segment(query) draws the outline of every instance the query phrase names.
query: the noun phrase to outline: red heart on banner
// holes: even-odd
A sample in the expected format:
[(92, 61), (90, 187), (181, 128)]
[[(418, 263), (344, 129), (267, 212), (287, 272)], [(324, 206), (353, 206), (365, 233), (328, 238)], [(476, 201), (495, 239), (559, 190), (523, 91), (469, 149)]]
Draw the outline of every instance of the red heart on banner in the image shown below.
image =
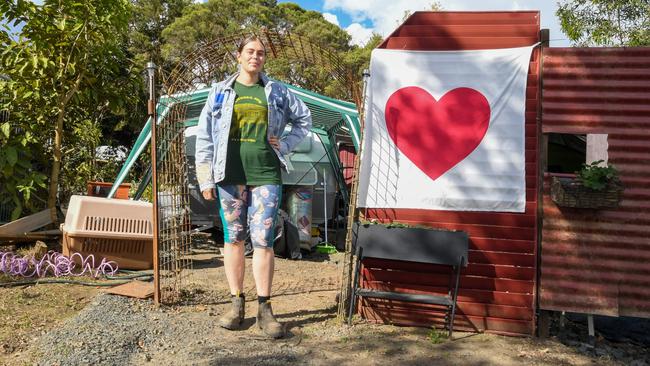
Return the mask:
[(399, 89), (390, 96), (385, 106), (385, 119), (389, 135), (399, 150), (420, 169), (434, 181), (465, 158), (478, 147), (488, 130), (491, 113), (489, 103), (483, 94), (474, 89), (465, 87), (454, 89), (448, 92), (438, 101), (422, 88), (412, 86)]

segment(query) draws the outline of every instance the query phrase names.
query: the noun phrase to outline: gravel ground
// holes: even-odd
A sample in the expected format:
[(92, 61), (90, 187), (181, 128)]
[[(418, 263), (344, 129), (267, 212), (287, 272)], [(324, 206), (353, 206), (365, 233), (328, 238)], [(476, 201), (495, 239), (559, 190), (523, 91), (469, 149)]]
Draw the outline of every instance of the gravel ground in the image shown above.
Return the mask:
[[(299, 346), (304, 339), (303, 328), (315, 322), (327, 322), (335, 317), (339, 254), (331, 259), (327, 256), (315, 255), (304, 261), (276, 260), (273, 306), (278, 319), (285, 323), (288, 333), (286, 338), (276, 341), (265, 338), (254, 326), (256, 309), (254, 284), (251, 277), (250, 259), (247, 260), (247, 276), (245, 282), (245, 292), (248, 300), (246, 318), (241, 331), (231, 332), (218, 327), (217, 318), (228, 309), (229, 295), (220, 257), (205, 255), (192, 279), (198, 282), (187, 286), (198, 289), (188, 294), (181, 305), (156, 307), (151, 300), (141, 300), (100, 293), (95, 296), (79, 313), (30, 341), (29, 347), (10, 356), (10, 364), (65, 365), (94, 365), (98, 364), (127, 365), (153, 364), (160, 365), (189, 364), (193, 365), (240, 364), (287, 365), (310, 353), (310, 347)], [(340, 327), (324, 327), (320, 335), (338, 335)]]
[[(47, 365), (280, 365), (294, 364), (307, 365), (551, 365), (624, 365), (645, 366), (647, 354), (637, 349), (634, 356), (615, 353), (622, 348), (601, 344), (595, 349), (583, 349), (566, 345), (556, 339), (515, 338), (483, 334), (458, 333), (454, 341), (432, 341), (431, 330), (377, 325), (357, 321), (354, 327), (341, 327), (335, 321), (335, 306), (330, 293), (309, 296), (322, 296), (324, 304), (323, 308), (300, 312), (286, 313), (287, 306), (280, 306), (279, 319), (287, 324), (288, 336), (280, 340), (268, 340), (255, 329), (252, 315), (255, 305), (247, 306), (247, 318), (241, 331), (232, 332), (219, 328), (216, 324), (219, 314), (227, 309), (225, 304), (157, 307), (149, 300), (137, 300), (101, 293), (75, 317), (34, 341), (28, 351), (22, 356), (26, 364)], [(294, 304), (306, 301), (305, 295), (295, 294), (284, 297), (283, 302)]]
[[(143, 347), (154, 342), (165, 342), (169, 337), (169, 328), (164, 325), (168, 320), (169, 314), (159, 309), (155, 310), (151, 301), (144, 302), (111, 295), (102, 294), (97, 297), (75, 317), (70, 319), (59, 328), (48, 333), (39, 339), (35, 345), (36, 350), (34, 354), (38, 359), (37, 364), (42, 365), (58, 364), (63, 365), (100, 364), (109, 361), (114, 364), (126, 364), (135, 356), (144, 354)], [(146, 307), (148, 311), (142, 311)]]
[[(19, 365), (292, 365), (571, 365), (627, 365), (642, 366), (650, 364), (648, 345), (635, 343), (626, 338), (624, 342), (614, 342), (600, 337), (595, 348), (584, 343), (586, 331), (581, 323), (570, 321), (565, 330), (567, 334), (561, 339), (558, 334), (556, 321), (550, 339), (522, 338), (455, 332), (454, 341), (447, 341), (436, 331), (425, 328), (410, 328), (366, 323), (357, 318), (353, 327), (341, 326), (336, 321), (337, 278), (341, 254), (328, 257), (316, 256), (300, 261), (276, 260), (273, 306), (277, 318), (286, 325), (287, 336), (279, 340), (268, 340), (254, 327), (256, 306), (249, 259), (245, 284), (248, 301), (246, 317), (241, 331), (228, 331), (217, 326), (217, 320), (228, 308), (228, 290), (219, 258), (209, 254), (194, 268), (200, 275), (201, 290), (188, 294), (183, 305), (156, 307), (151, 300), (140, 300), (96, 292), (91, 295), (74, 286), (40, 285), (23, 288), (5, 289), (1, 293), (13, 300), (1, 306), (7, 309), (21, 301), (23, 312), (0, 319), (22, 319), (29, 312), (32, 323), (37, 319), (47, 322), (44, 328), (24, 328), (25, 343), (0, 353), (0, 364)], [(79, 310), (60, 318), (53, 316), (71, 308)]]
[[(192, 360), (190, 364), (226, 364), (237, 358), (238, 363), (247, 363), (239, 349), (214, 344), (221, 338), (220, 333), (225, 336), (227, 332), (216, 325), (217, 315), (215, 311), (201, 307), (192, 307), (185, 309), (163, 308), (155, 307), (151, 301), (135, 300), (101, 293), (77, 316), (68, 321), (61, 327), (40, 338), (34, 345), (35, 363), (39, 365), (96, 365), (109, 363), (115, 365), (140, 364), (150, 362), (162, 365), (178, 364), (178, 360)], [(247, 342), (245, 357), (254, 360), (253, 364), (284, 365), (295, 360), (295, 352), (282, 345), (292, 341), (279, 342), (270, 350), (264, 345), (271, 342), (260, 336), (256, 338), (242, 335), (242, 339), (235, 339), (239, 343)], [(246, 323), (252, 323), (250, 317)]]

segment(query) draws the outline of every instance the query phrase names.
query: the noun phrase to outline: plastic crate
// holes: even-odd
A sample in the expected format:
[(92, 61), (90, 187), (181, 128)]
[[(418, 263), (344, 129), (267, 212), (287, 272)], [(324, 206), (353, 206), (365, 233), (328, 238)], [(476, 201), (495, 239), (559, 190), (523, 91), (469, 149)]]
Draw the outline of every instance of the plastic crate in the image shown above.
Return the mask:
[(76, 253), (86, 256), (91, 254), (95, 256), (96, 264), (103, 258), (116, 262), (120, 268), (129, 269), (149, 269), (153, 267), (153, 243), (152, 204), (138, 201), (109, 199), (97, 197), (81, 196), (72, 196), (67, 210), (65, 223), (61, 225), (63, 236), (63, 254), (69, 256)]

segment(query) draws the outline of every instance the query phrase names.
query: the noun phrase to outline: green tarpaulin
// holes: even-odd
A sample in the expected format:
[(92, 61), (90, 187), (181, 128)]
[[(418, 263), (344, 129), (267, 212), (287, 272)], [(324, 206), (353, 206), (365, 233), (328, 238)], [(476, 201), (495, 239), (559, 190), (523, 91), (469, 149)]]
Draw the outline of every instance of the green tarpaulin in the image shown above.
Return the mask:
[[(334, 139), (335, 134), (341, 130), (348, 132), (356, 150), (358, 150), (360, 142), (360, 128), (358, 112), (354, 103), (343, 101), (328, 97), (297, 87), (285, 84), (294, 93), (307, 104), (312, 114), (313, 126), (311, 131), (318, 135), (324, 146), (335, 173), (338, 184), (343, 194), (343, 198), (348, 202), (348, 194), (342, 173), (342, 169)], [(188, 95), (162, 96), (157, 106), (158, 120), (159, 125), (166, 117), (168, 112), (173, 106), (176, 100), (182, 100), (186, 105), (186, 118), (184, 123), (187, 128), (198, 124), (198, 118), (207, 98), (210, 88), (203, 88)], [(151, 137), (151, 119), (148, 119), (129, 154), (109, 193), (108, 198), (112, 198), (120, 185), (125, 179), (136, 160), (148, 145)], [(144, 181), (140, 185), (149, 183)]]

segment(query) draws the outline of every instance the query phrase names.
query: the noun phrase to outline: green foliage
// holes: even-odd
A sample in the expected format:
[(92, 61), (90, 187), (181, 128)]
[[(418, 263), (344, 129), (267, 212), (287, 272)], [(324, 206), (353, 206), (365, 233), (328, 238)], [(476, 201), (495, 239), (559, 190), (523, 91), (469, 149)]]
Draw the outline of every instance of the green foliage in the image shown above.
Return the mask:
[[(3, 102), (4, 108), (10, 111), (10, 126), (16, 133), (3, 137), (8, 141), (2, 145), (6, 163), (4, 167), (9, 174), (4, 174), (0, 183), (3, 187), (2, 200), (10, 200), (17, 204), (17, 209), (35, 204), (32, 199), (43, 202), (44, 172), (50, 172), (49, 207), (54, 205), (59, 188), (64, 192), (75, 189), (75, 184), (67, 185), (67, 179), (60, 188), (57, 180), (61, 169), (71, 171), (79, 168), (78, 161), (68, 158), (88, 149), (87, 140), (79, 135), (93, 132), (82, 125), (90, 120), (95, 127), (106, 123), (106, 127), (118, 125), (127, 114), (141, 87), (138, 74), (133, 73), (132, 66), (125, 53), (125, 43), (131, 6), (127, 0), (92, 0), (80, 2), (73, 0), (45, 0), (41, 6), (29, 1), (16, 0), (0, 3), (0, 11), (8, 22), (24, 22), (19, 39), (2, 37), (4, 49), (0, 55), (3, 72), (9, 79), (0, 86), (6, 98)], [(11, 165), (14, 154), (11, 147), (17, 150), (18, 163)], [(86, 177), (84, 170), (77, 176)]]
[(162, 37), (163, 30), (173, 23), (176, 19), (182, 15), (185, 8), (193, 3), (191, 0), (132, 0), (132, 8), (133, 14), (130, 20), (128, 40), (128, 49), (132, 56), (134, 64), (142, 71), (148, 61), (152, 61), (157, 65), (162, 67), (167, 70), (172, 66), (166, 63), (162, 56), (162, 46), (163, 42)]
[(276, 19), (276, 6), (275, 1), (261, 0), (209, 0), (204, 3), (196, 3), (186, 7), (180, 17), (163, 30), (162, 35), (163, 39), (162, 54), (165, 61), (170, 64), (175, 64), (195, 49), (211, 41), (227, 35), (235, 34), (242, 29), (256, 29), (273, 24)]
[(378, 34), (373, 34), (366, 44), (362, 47), (355, 46), (345, 54), (345, 61), (355, 75), (361, 75), (364, 69), (367, 69), (369, 66), (370, 58), (372, 50), (376, 48), (382, 42), (383, 38)]
[(432, 327), (428, 333), (427, 336), (429, 342), (435, 345), (436, 344), (444, 343), (448, 338), (447, 333), (434, 327)]
[[(371, 50), (382, 41), (377, 34), (364, 47), (350, 46), (350, 36), (340, 28), (326, 21), (319, 12), (305, 10), (293, 3), (277, 4), (276, 0), (209, 0), (203, 4), (189, 0), (45, 0), (40, 4), (24, 0), (0, 1), (0, 17), (8, 24), (24, 23), (18, 36), (10, 35), (6, 27), (0, 27), (0, 111), (9, 111), (9, 120), (0, 120), (0, 202), (15, 207), (14, 217), (52, 206), (57, 197), (64, 204), (70, 194), (85, 192), (86, 181), (105, 181), (114, 179), (119, 166), (116, 160), (97, 161), (95, 150), (99, 145), (131, 146), (145, 119), (146, 99), (142, 71), (146, 61), (153, 60), (166, 75), (181, 59), (195, 49), (223, 36), (264, 27), (303, 36), (340, 57), (344, 65), (314, 64), (281, 56), (269, 59), (266, 68), (272, 77), (333, 97), (351, 100), (350, 87), (331, 72), (335, 67), (348, 66), (357, 77), (368, 66)], [(143, 171), (147, 163), (145, 158), (139, 167)]]
[[(361, 48), (349, 45), (351, 37), (339, 27), (325, 20), (319, 12), (305, 10), (293, 3), (278, 4), (274, 1), (258, 0), (210, 0), (205, 3), (197, 3), (186, 7), (182, 16), (178, 18), (162, 32), (163, 38), (162, 55), (166, 64), (174, 64), (194, 50), (216, 39), (236, 34), (242, 30), (258, 30), (264, 27), (282, 32), (288, 31), (307, 38), (323, 48), (331, 50), (347, 63), (347, 52), (357, 52), (350, 60), (359, 64), (367, 64), (371, 48)], [(329, 96), (351, 100), (350, 86), (335, 76), (327, 66), (288, 58), (281, 54), (267, 60), (265, 70), (271, 77)], [(230, 73), (236, 70), (225, 69), (217, 72), (216, 79), (223, 77), (222, 73)]]
[(556, 14), (560, 20), (563, 31), (574, 44), (580, 46), (650, 46), (650, 0), (561, 0)]
[(619, 185), (620, 183), (618, 172), (612, 165), (602, 166), (603, 160), (593, 161), (591, 164), (584, 164), (581, 170), (576, 172), (578, 180), (586, 187), (599, 191), (603, 190), (612, 184)]
[(18, 218), (24, 210), (31, 212), (41, 208), (44, 202), (46, 183), (46, 176), (43, 171), (44, 166), (40, 158), (46, 142), (39, 133), (39, 123), (27, 124), (13, 122), (22, 115), (21, 110), (13, 110), (14, 102), (19, 101), (31, 105), (30, 99), (36, 94), (31, 90), (27, 90), (18, 83), (12, 80), (0, 80), (0, 110), (9, 113), (9, 120), (0, 123), (0, 203), (13, 207), (11, 215), (12, 220)]

